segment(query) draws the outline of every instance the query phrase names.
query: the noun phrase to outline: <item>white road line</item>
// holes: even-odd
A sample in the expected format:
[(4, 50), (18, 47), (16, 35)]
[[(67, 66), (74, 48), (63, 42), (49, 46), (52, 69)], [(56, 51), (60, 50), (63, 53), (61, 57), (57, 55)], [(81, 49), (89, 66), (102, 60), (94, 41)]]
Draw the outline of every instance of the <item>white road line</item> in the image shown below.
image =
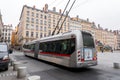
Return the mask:
[(15, 71), (14, 73), (12, 73), (0, 74), (0, 77), (6, 77), (16, 75)]

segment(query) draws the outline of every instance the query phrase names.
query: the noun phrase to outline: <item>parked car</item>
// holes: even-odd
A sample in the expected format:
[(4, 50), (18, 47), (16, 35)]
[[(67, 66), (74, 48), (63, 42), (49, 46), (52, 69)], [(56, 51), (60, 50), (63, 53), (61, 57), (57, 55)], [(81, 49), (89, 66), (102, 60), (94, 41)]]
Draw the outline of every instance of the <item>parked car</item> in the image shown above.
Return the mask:
[(8, 70), (9, 63), (10, 61), (9, 54), (13, 53), (12, 52), (12, 49), (9, 49), (8, 45), (5, 43), (0, 43), (0, 69)]

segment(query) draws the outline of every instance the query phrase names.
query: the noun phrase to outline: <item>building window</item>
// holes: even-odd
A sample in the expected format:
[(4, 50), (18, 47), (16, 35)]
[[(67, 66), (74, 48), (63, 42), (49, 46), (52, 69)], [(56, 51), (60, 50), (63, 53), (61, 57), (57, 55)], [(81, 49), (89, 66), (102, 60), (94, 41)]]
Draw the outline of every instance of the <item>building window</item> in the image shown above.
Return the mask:
[(40, 38), (42, 38), (42, 33), (40, 33)]
[(41, 18), (43, 18), (43, 15), (41, 13)]
[(48, 34), (51, 35), (51, 30), (49, 30)]
[(44, 19), (47, 19), (47, 16), (45, 14)]
[(26, 29), (29, 29), (29, 24), (26, 24)]
[(34, 18), (33, 19), (32, 17), (31, 22), (34, 23)]
[(42, 31), (42, 26), (40, 26), (40, 31)]
[(48, 28), (50, 28), (50, 26), (52, 25), (48, 24)]
[(31, 31), (31, 37), (35, 36), (34, 35), (33, 31), (32, 33)]
[(55, 23), (55, 20), (53, 20), (53, 23)]
[(55, 27), (55, 25), (52, 26)]
[(53, 18), (55, 18), (55, 15), (53, 15)]
[(30, 12), (28, 10), (27, 12), (27, 16), (29, 16)]
[(5, 42), (7, 39), (7, 37), (5, 37)]
[(37, 14), (36, 12), (36, 18), (40, 17), (39, 16), (38, 12)]
[(45, 32), (44, 37), (46, 37), (46, 33)]
[(10, 41), (10, 37), (8, 37), (8, 41)]
[(46, 27), (44, 27), (44, 31), (46, 31)]
[(49, 19), (48, 23), (51, 24), (51, 19)]
[(44, 25), (46, 25), (46, 23), (48, 22), (44, 21)]
[(32, 12), (32, 17), (34, 17), (34, 12)]
[(36, 25), (36, 29), (38, 32), (39, 28), (38, 30), (38, 25)]
[(41, 19), (40, 22), (41, 26), (43, 23), (43, 21)]
[(38, 19), (36, 19), (36, 24), (38, 24)]
[(10, 36), (10, 32), (8, 35)]
[(26, 31), (26, 35), (28, 38), (29, 34), (29, 31)]
[(29, 17), (27, 17), (26, 22), (29, 22)]
[(38, 38), (38, 32), (36, 32), (36, 38)]
[(32, 29), (34, 29), (34, 25), (32, 23), (31, 28)]

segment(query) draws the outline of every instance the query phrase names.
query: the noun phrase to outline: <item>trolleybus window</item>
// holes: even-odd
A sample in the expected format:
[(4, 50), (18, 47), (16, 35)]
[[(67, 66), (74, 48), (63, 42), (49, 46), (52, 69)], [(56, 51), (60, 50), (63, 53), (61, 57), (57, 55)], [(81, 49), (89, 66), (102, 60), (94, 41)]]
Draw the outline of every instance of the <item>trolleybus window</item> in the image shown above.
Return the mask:
[(28, 49), (34, 50), (35, 48), (35, 44), (26, 44), (28, 45), (24, 44), (23, 47), (23, 48)]
[(84, 47), (90, 47), (94, 48), (95, 47), (94, 42), (94, 40), (91, 34), (83, 32), (82, 33), (83, 39), (83, 43)]
[(40, 42), (39, 49), (40, 51), (44, 52), (48, 52), (52, 53), (50, 52), (61, 54), (72, 54), (75, 50), (75, 39), (68, 39), (64, 40), (52, 41), (41, 43)]

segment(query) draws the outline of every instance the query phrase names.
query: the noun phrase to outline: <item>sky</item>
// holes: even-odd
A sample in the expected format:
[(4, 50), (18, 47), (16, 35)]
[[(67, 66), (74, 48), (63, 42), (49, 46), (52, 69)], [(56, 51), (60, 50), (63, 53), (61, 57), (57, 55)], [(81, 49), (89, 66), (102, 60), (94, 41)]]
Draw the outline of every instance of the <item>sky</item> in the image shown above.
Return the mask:
[[(104, 29), (107, 28), (110, 30), (120, 30), (120, 0), (76, 0), (76, 1), (72, 9), (69, 14), (72, 17), (77, 17), (75, 16), (79, 15), (79, 18), (84, 19), (86, 20), (88, 17), (90, 22), (95, 22), (96, 25), (100, 24)], [(66, 3), (67, 5), (68, 0), (0, 0), (0, 10), (2, 14), (3, 23), (6, 25), (8, 24), (12, 24), (14, 28), (19, 22), (20, 15), (23, 7), (23, 5), (27, 5), (33, 7), (35, 5), (37, 9), (42, 9), (47, 2), (48, 6), (48, 9), (52, 10), (54, 6), (55, 8), (56, 6), (56, 10), (59, 11), (59, 9), (62, 9), (62, 11), (64, 10)], [(71, 5), (74, 0), (70, 0), (70, 3), (67, 9), (68, 11)]]

